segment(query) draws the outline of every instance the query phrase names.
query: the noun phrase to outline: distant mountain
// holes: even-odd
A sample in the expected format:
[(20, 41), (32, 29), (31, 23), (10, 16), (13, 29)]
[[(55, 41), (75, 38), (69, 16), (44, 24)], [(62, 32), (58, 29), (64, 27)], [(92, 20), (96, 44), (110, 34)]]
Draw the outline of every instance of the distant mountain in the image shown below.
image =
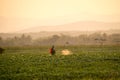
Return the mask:
[[(90, 17), (95, 19), (90, 19), (90, 21), (76, 20), (72, 20), (71, 16), (69, 16), (65, 17), (65, 16), (59, 18), (47, 20), (27, 18), (9, 17), (4, 17), (0, 16), (0, 33), (12, 33), (16, 32), (21, 33), (38, 32), (45, 31), (95, 31), (108, 30), (112, 29), (113, 30), (120, 29), (120, 22), (118, 22), (120, 18), (120, 15), (116, 16), (100, 16), (102, 17), (95, 16), (91, 16), (90, 14), (89, 18)], [(82, 18), (79, 16), (74, 16), (76, 17), (72, 17), (75, 18)], [(98, 22), (100, 21), (107, 21), (105, 22)], [(110, 22), (109, 20), (114, 20)], [(83, 16), (87, 16), (88, 15), (85, 15)], [(75, 21), (80, 21), (78, 22)], [(71, 23), (72, 22), (74, 23)]]
[(80, 22), (76, 22), (67, 24), (52, 26), (42, 26), (34, 27), (22, 30), (18, 31), (19, 32), (25, 33), (34, 32), (49, 31), (100, 31), (111, 30), (115, 30), (120, 29), (120, 23), (115, 22), (117, 23), (113, 22), (115, 23), (100, 22), (90, 21), (82, 21)]

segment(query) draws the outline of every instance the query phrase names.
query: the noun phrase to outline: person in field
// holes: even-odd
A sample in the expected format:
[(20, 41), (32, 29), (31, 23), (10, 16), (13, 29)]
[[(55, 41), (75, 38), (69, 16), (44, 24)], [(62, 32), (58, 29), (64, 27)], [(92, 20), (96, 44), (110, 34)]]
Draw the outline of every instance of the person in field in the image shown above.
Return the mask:
[(50, 53), (51, 55), (55, 55), (56, 52), (54, 48), (54, 44), (50, 49)]

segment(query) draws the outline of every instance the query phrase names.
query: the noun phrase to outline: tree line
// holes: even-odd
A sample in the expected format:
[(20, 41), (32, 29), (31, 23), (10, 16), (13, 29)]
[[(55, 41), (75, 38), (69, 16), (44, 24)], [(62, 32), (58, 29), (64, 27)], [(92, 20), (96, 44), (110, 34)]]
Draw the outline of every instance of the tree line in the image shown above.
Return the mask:
[(68, 35), (56, 35), (56, 34), (52, 36), (44, 38), (40, 38), (34, 39), (29, 35), (26, 35), (24, 34), (19, 37), (15, 36), (13, 38), (9, 38), (9, 37), (5, 39), (4, 40), (1, 36), (0, 39), (0, 46), (41, 46), (56, 45), (64, 46), (77, 45), (120, 45), (120, 36), (119, 32), (118, 34), (113, 33), (115, 34), (109, 34), (109, 35), (105, 33), (95, 33), (91, 34), (82, 34), (78, 36), (73, 36), (75, 37)]

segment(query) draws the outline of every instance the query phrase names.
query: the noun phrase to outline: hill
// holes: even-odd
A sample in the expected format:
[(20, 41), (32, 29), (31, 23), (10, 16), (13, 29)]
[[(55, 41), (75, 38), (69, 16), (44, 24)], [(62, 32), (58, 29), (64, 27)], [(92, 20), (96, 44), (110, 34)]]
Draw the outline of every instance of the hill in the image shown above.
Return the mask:
[(26, 29), (24, 29), (16, 32), (21, 33), (25, 33), (34, 32), (49, 31), (103, 31), (113, 29), (111, 30), (116, 29), (120, 29), (120, 23), (116, 23), (118, 22), (114, 23), (101, 22), (89, 21), (84, 21), (80, 22), (76, 22), (67, 24), (60, 25), (50, 26), (43, 26), (33, 27)]

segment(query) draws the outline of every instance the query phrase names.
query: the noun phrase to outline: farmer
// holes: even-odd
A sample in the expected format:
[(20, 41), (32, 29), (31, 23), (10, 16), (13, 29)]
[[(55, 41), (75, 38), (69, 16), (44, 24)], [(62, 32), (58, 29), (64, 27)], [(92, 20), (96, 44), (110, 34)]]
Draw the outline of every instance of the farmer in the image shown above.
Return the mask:
[(55, 54), (54, 44), (50, 49), (50, 54), (53, 55)]

